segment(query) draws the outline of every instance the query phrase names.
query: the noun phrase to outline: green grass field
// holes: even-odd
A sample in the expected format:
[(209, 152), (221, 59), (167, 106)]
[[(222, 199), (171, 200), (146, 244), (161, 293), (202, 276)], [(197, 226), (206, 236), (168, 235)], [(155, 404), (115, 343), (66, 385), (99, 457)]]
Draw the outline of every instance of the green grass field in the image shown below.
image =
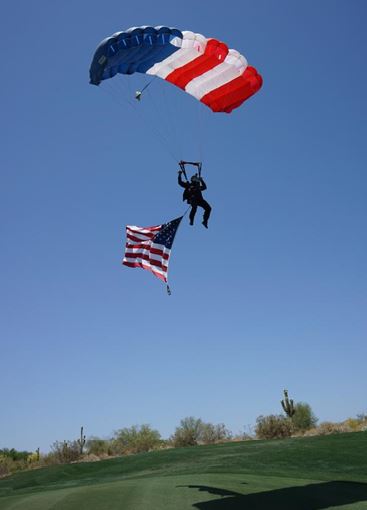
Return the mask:
[(0, 509), (9, 510), (176, 510), (190, 509), (211, 510), (268, 510), (314, 510), (334, 508), (367, 510), (367, 432), (318, 437), (267, 441), (255, 441), (167, 450), (118, 458), (99, 462), (58, 466), (20, 473), (0, 481)]

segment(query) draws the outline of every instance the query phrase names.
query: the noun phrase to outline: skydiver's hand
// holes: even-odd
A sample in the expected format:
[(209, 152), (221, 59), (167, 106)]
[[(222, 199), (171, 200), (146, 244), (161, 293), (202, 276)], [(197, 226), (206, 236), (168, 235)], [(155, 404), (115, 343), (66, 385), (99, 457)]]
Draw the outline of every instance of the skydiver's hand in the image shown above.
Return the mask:
[(178, 174), (180, 175), (184, 172), (182, 170), (178, 170)]

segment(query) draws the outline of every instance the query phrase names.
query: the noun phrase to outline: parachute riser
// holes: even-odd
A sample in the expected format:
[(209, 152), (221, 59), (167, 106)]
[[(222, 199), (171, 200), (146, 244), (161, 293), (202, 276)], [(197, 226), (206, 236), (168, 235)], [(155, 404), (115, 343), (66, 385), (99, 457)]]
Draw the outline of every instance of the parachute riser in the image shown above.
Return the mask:
[(179, 161), (179, 165), (184, 176), (187, 182), (188, 182), (188, 179), (185, 168), (184, 163), (180, 162)]
[(188, 164), (194, 166), (195, 166), (198, 168), (197, 175), (200, 179), (201, 178), (202, 162), (195, 162), (181, 161), (180, 160), (179, 165), (186, 179), (187, 182), (188, 180), (187, 175), (185, 169), (185, 165)]

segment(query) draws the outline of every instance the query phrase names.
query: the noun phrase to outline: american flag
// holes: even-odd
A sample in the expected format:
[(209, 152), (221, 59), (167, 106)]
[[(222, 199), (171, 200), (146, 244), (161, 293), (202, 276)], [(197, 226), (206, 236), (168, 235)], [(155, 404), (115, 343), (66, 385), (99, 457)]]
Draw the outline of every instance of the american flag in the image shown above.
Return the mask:
[(160, 279), (167, 283), (168, 264), (172, 246), (175, 236), (177, 230), (183, 217), (182, 216), (162, 225), (149, 227), (129, 226), (126, 227), (126, 237), (127, 235), (125, 254), (122, 264), (131, 267), (139, 267), (147, 270), (151, 272)]

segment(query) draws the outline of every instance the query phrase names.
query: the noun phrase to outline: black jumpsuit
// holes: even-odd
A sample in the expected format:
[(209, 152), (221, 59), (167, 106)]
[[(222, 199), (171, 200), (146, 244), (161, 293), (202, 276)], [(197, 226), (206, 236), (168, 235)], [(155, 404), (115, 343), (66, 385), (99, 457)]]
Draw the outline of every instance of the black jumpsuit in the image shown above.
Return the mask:
[(190, 219), (190, 224), (193, 224), (195, 215), (197, 210), (197, 206), (204, 208), (203, 223), (207, 224), (211, 211), (211, 207), (207, 201), (203, 198), (202, 193), (207, 187), (203, 179), (200, 179), (200, 182), (187, 182), (183, 181), (180, 173), (178, 176), (178, 183), (181, 187), (185, 188), (183, 195), (183, 200), (187, 200), (187, 203), (191, 205), (191, 209), (189, 217)]

